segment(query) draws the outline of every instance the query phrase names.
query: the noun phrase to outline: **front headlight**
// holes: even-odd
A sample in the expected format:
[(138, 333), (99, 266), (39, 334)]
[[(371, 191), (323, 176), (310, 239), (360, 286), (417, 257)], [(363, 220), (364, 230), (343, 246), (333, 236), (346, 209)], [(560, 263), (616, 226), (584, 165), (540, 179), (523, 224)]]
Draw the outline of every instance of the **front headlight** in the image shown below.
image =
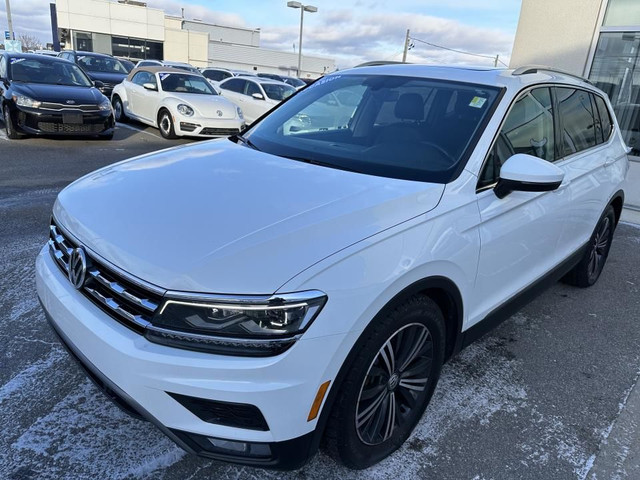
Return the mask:
[(179, 104), (177, 107), (178, 112), (183, 115), (187, 116), (191, 116), (194, 114), (194, 110), (189, 106), (185, 104)]
[(243, 120), (244, 118), (243, 113), (240, 107), (237, 107), (237, 114), (239, 119)]
[(40, 108), (42, 102), (33, 99), (27, 96), (23, 95), (13, 95), (12, 98), (16, 105), (31, 108)]
[(99, 109), (102, 111), (108, 111), (112, 109), (110, 101), (106, 98), (99, 104)]
[(151, 341), (171, 346), (223, 354), (250, 356), (268, 356), (280, 354), (293, 345), (316, 317), (326, 302), (326, 295), (318, 291), (307, 291), (291, 294), (276, 295), (271, 297), (190, 297), (181, 295), (174, 298), (168, 298), (145, 331), (146, 338)]

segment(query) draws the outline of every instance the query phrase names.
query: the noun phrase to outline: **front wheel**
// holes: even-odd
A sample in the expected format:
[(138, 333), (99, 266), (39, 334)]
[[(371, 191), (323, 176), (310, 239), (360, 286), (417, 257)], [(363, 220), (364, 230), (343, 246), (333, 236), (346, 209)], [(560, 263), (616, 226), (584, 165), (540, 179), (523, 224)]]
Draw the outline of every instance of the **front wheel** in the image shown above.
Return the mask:
[(408, 300), (378, 322), (366, 341), (359, 349), (352, 366), (340, 387), (325, 434), (325, 448), (330, 455), (350, 468), (361, 469), (366, 468), (380, 461), (398, 449), (409, 436), (422, 416), (434, 391), (444, 359), (445, 341), (443, 316), (437, 305), (428, 296), (418, 295)]
[(171, 114), (166, 110), (162, 110), (158, 117), (158, 126), (161, 134), (163, 138), (168, 139), (176, 139), (177, 137), (175, 131)]
[(114, 113), (115, 120), (118, 122), (123, 123), (127, 121), (127, 119), (121, 99), (117, 96), (115, 96), (112, 102)]
[(612, 206), (608, 206), (601, 218), (592, 235), (585, 253), (580, 262), (563, 278), (563, 282), (579, 287), (584, 288), (589, 287), (596, 283), (605, 265), (611, 246), (616, 223), (615, 213)]
[(15, 129), (10, 113), (9, 107), (6, 104), (3, 109), (3, 115), (6, 133), (7, 137), (10, 139), (18, 139), (22, 138), (22, 135), (18, 133)]

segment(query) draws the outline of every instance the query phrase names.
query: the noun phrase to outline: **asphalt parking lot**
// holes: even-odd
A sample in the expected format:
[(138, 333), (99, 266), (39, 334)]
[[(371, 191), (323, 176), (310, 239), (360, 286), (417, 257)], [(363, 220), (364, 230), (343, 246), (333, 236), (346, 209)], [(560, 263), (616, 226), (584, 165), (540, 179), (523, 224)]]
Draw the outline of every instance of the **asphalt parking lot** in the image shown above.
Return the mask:
[(597, 286), (582, 290), (559, 284), (445, 366), (436, 394), (413, 436), (401, 450), (376, 467), (360, 472), (344, 470), (321, 453), (299, 472), (280, 473), (233, 466), (188, 456), (149, 424), (131, 419), (106, 400), (70, 359), (51, 333), (37, 302), (34, 283), (34, 258), (46, 240), (49, 216), (57, 191), (83, 174), (119, 160), (188, 141), (166, 141), (153, 129), (130, 125), (118, 128), (114, 141), (33, 139), (9, 141), (0, 133), (0, 341), (0, 479), (241, 479), (246, 478), (335, 479), (448, 479), (463, 480), (516, 479), (587, 479), (640, 478), (636, 422), (640, 415), (640, 395), (636, 386), (640, 372), (640, 228), (625, 224), (619, 226), (608, 263)]

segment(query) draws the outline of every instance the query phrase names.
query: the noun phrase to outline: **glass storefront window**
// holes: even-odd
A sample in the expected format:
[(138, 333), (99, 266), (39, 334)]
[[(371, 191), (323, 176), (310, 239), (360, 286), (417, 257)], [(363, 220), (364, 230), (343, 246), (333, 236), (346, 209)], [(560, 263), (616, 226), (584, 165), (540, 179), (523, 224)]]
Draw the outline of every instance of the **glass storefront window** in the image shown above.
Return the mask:
[(627, 26), (640, 24), (640, 2), (637, 0), (609, 0), (604, 20), (604, 26)]
[(607, 93), (613, 106), (623, 137), (628, 146), (632, 148), (631, 155), (640, 156), (640, 32), (602, 32), (599, 39), (589, 78), (597, 87)]
[(73, 43), (75, 50), (82, 51), (93, 52), (93, 47), (92, 34), (87, 32), (83, 32), (73, 31)]

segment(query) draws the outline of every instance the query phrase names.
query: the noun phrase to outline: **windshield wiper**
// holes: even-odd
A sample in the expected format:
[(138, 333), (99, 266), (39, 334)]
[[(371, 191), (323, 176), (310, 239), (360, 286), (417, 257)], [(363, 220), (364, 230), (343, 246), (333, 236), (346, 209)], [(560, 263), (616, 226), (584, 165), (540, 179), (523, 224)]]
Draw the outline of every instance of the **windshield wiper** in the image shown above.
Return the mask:
[(239, 141), (251, 148), (255, 150), (260, 151), (260, 149), (248, 139), (239, 134), (237, 134), (232, 136), (229, 138), (236, 140), (235, 144)]
[(320, 166), (337, 169), (350, 172), (357, 173), (363, 173), (359, 171), (348, 167), (327, 162), (324, 162), (308, 158), (285, 155), (279, 155), (282, 157), (290, 159), (295, 161), (299, 161), (310, 164)]

